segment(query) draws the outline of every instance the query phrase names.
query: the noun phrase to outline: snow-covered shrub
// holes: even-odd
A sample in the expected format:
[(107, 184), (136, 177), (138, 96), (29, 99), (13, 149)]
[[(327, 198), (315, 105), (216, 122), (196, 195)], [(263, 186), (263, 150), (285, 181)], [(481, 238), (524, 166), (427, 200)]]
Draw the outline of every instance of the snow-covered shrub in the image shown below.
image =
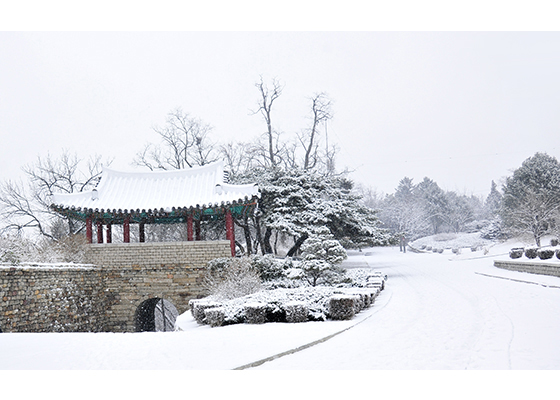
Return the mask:
[(33, 261), (38, 261), (35, 256), (37, 253), (37, 246), (31, 241), (19, 236), (8, 235), (0, 237), (0, 262), (13, 265), (18, 265), (22, 262)]
[(85, 263), (86, 238), (82, 235), (75, 235), (64, 238), (57, 242), (47, 239), (42, 239), (35, 241), (30, 240), (23, 237), (7, 235), (0, 238), (0, 262), (17, 265), (21, 263), (55, 263), (62, 262), (67, 263), (71, 262), (76, 263)]
[(285, 304), (286, 322), (292, 323), (305, 322), (308, 320), (308, 313), (309, 311), (306, 303), (299, 301), (292, 301)]
[(262, 289), (260, 275), (257, 269), (253, 267), (248, 257), (240, 258), (221, 258), (212, 260), (208, 263), (206, 272), (204, 276), (202, 285), (207, 292), (216, 299), (230, 299), (247, 295), (258, 291)]
[(559, 260), (560, 258), (560, 249), (556, 249), (556, 256)]
[(513, 259), (517, 259), (522, 257), (524, 253), (524, 248), (512, 248), (509, 253), (509, 257)]
[(465, 224), (463, 231), (466, 233), (472, 233), (479, 232), (487, 227), (490, 223), (490, 221), (486, 220), (476, 220)]
[(537, 252), (538, 257), (543, 260), (550, 259), (554, 256), (555, 252), (555, 250), (546, 248), (548, 249), (539, 249)]
[(251, 324), (260, 324), (266, 322), (267, 310), (267, 303), (256, 302), (254, 303), (246, 303), (244, 306), (245, 322)]
[(506, 239), (508, 236), (503, 227), (503, 224), (500, 218), (497, 217), (491, 220), (488, 225), (485, 226), (480, 232), (481, 238), (489, 240), (502, 239)]
[(205, 310), (207, 309), (220, 307), (221, 305), (220, 303), (203, 299), (194, 299), (189, 301), (189, 306), (191, 310), (191, 314), (196, 321), (201, 324), (206, 323), (205, 317), (206, 319)]
[(212, 327), (216, 327), (221, 326), (224, 324), (225, 317), (225, 313), (223, 307), (213, 307), (209, 308), (204, 309), (205, 322)]
[(263, 281), (271, 281), (280, 279), (286, 277), (286, 270), (291, 267), (291, 260), (280, 260), (276, 259), (273, 255), (269, 254), (264, 256), (256, 255), (252, 256), (251, 260), (251, 264), (259, 271), (260, 276)]
[[(269, 290), (264, 290), (248, 295), (228, 300), (218, 300), (212, 296), (202, 299), (191, 300), (189, 304), (193, 316), (200, 324), (212, 324), (216, 326), (241, 323), (280, 322), (324, 321), (330, 318), (329, 305), (331, 297), (351, 297), (355, 298), (353, 305), (355, 314), (374, 303), (376, 297), (383, 290), (385, 281), (388, 278), (384, 274), (366, 269), (357, 268), (349, 271), (349, 282), (335, 286), (327, 286), (284, 288)], [(223, 310), (223, 321), (221, 314), (217, 310)]]
[(533, 259), (537, 257), (538, 247), (529, 247), (525, 249), (525, 256), (530, 259)]
[(302, 255), (302, 260), (299, 265), (301, 272), (300, 277), (306, 280), (312, 287), (321, 284), (332, 285), (338, 283), (344, 278), (345, 270), (339, 266), (347, 256), (346, 250), (334, 237), (327, 228), (324, 228), (316, 234), (312, 235), (305, 241), (301, 247)]
[(550, 241), (550, 245), (553, 247), (554, 247), (558, 246), (559, 242), (560, 241), (556, 238), (552, 238)]
[(359, 296), (352, 296), (338, 295), (332, 297), (329, 301), (329, 318), (335, 320), (347, 320), (353, 318), (356, 312), (357, 306), (357, 302), (359, 302)]
[(453, 247), (452, 252), (457, 255), (461, 254), (461, 249), (459, 248), (454, 248)]

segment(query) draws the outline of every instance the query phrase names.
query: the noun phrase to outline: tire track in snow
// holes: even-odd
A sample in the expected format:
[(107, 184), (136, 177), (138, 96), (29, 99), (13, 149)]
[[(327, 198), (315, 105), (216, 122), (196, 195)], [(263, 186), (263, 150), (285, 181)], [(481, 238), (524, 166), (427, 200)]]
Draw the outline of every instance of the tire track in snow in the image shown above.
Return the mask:
[(233, 370), (242, 370), (257, 367), (267, 362), (273, 361), (285, 356), (294, 354), (327, 341), (351, 329), (372, 317), (374, 315), (386, 307), (390, 302), (393, 295), (392, 291), (385, 288), (383, 292), (389, 292), (389, 298), (384, 303), (377, 307), (376, 306), (377, 301), (370, 307), (374, 307), (374, 309), (371, 313), (351, 326), (322, 338), (295, 348), (277, 354), (263, 359), (234, 368)]

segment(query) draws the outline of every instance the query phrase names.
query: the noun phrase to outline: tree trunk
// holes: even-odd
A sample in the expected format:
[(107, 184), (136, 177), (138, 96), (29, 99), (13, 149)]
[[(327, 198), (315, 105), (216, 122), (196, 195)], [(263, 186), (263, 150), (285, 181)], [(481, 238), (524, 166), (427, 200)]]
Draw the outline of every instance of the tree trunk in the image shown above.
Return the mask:
[(263, 241), (263, 239), (260, 227), (260, 216), (255, 216), (254, 218), (256, 233), (256, 239), (259, 244), (261, 249), (262, 255), (265, 255), (265, 249)]
[(268, 227), (267, 226), (266, 231), (263, 239), (263, 243), (264, 247), (263, 247), (265, 254), (271, 254), (274, 252), (270, 243), (270, 239), (272, 235), (272, 229)]
[(302, 234), (304, 235), (300, 236), (292, 248), (288, 251), (287, 256), (288, 257), (293, 257), (307, 238), (309, 237), (308, 234)]
[[(249, 224), (248, 217), (246, 214), (243, 218), (243, 223), (239, 222), (239, 220), (238, 219), (234, 219), (235, 224), (242, 228), (243, 230), (247, 248), (246, 254), (244, 250), (244, 253), (249, 257), (252, 253), (252, 241)], [(242, 245), (240, 247), (243, 249)]]

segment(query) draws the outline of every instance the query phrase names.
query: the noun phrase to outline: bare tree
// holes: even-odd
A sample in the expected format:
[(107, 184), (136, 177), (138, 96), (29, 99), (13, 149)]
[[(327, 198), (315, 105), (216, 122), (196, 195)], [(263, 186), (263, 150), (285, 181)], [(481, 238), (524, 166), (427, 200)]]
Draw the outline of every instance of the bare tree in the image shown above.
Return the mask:
[(166, 124), (162, 127), (153, 127), (154, 131), (159, 135), (162, 141), (161, 145), (147, 144), (137, 155), (133, 162), (135, 165), (147, 167), (151, 170), (158, 169), (166, 170), (190, 168), (197, 165), (202, 166), (217, 160), (216, 144), (210, 141), (209, 134), (212, 130), (211, 126), (177, 108), (168, 114)]
[[(83, 225), (72, 219), (63, 217), (50, 209), (51, 195), (55, 193), (73, 193), (92, 189), (98, 182), (101, 176), (102, 168), (101, 156), (95, 156), (87, 160), (85, 169), (81, 169), (82, 160), (75, 154), (71, 154), (65, 150), (59, 158), (53, 158), (49, 155), (44, 158), (38, 157), (36, 162), (22, 168), (28, 179), (28, 183), (7, 181), (0, 184), (0, 203), (2, 207), (0, 216), (4, 221), (3, 231), (14, 231), (21, 233), (29, 228), (36, 229), (40, 235), (56, 240), (76, 233), (83, 229)], [(111, 161), (106, 162), (108, 166)]]
[(306, 170), (314, 168), (317, 164), (318, 158), (318, 128), (332, 118), (331, 109), (331, 102), (325, 93), (320, 93), (315, 95), (311, 99), (311, 126), (302, 133), (298, 135), (299, 140), (304, 150), (303, 169)]
[(277, 79), (273, 79), (271, 89), (264, 82), (261, 75), (260, 80), (255, 85), (259, 91), (260, 97), (258, 104), (259, 108), (252, 114), (260, 113), (263, 117), (267, 126), (267, 130), (264, 135), (265, 135), (267, 143), (267, 150), (266, 159), (270, 162), (270, 166), (275, 167), (278, 163), (278, 158), (281, 152), (281, 148), (279, 145), (279, 133), (275, 131), (272, 126), (272, 107), (275, 100), (279, 98), (282, 93), (283, 88)]

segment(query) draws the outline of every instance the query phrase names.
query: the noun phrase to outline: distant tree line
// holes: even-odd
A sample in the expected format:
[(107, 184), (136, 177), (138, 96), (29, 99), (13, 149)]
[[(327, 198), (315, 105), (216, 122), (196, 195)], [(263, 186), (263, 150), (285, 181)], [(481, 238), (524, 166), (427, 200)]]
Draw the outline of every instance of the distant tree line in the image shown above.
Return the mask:
[(482, 229), (497, 215), (500, 205), (501, 197), (496, 184), (492, 182), (491, 191), (486, 199), (472, 195), (459, 194), (454, 191), (445, 191), (434, 181), (426, 177), (416, 185), (411, 178), (406, 177), (401, 180), (393, 193), (381, 198), (370, 192), (366, 192), (366, 197), (369, 201), (370, 206), (380, 209), (379, 216), (385, 227), (399, 237), (405, 237), (410, 241), (424, 236), (447, 232), (456, 232), (474, 231)]
[(483, 237), (490, 239), (502, 239), (515, 236), (530, 236), (537, 246), (541, 246), (541, 238), (548, 233), (560, 237), (560, 164), (557, 159), (545, 153), (537, 153), (527, 159), (505, 181), (500, 190), (495, 182), (491, 182), (490, 193), (484, 198), (443, 190), (432, 180), (426, 177), (416, 185), (408, 176), (400, 181), (394, 193), (381, 198), (371, 191), (364, 191), (368, 204), (380, 210), (378, 215), (384, 226), (397, 236), (406, 236), (410, 241), (423, 236), (447, 232), (472, 232), (479, 231)]

